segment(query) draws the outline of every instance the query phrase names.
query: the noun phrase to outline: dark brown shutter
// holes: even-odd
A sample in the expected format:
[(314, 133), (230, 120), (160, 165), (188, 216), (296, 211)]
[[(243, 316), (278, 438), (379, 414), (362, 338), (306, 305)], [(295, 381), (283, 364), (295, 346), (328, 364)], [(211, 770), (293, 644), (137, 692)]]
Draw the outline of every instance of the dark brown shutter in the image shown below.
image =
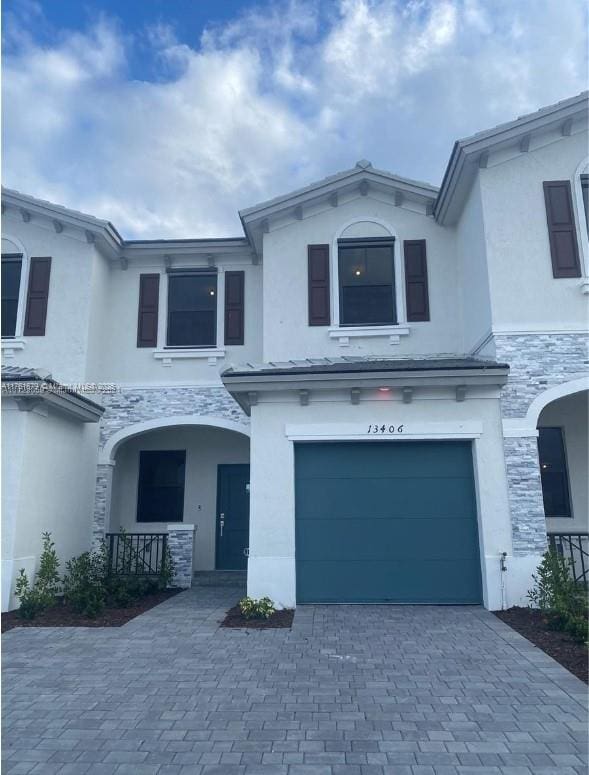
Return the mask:
[(575, 221), (570, 182), (566, 181), (547, 181), (543, 182), (553, 273), (554, 278), (568, 278), (581, 276)]
[(426, 240), (405, 240), (404, 245), (404, 258), (407, 316), (408, 322), (415, 322), (430, 321), (429, 309), (426, 246)]
[(137, 347), (157, 347), (157, 342), (159, 291), (160, 274), (140, 274), (140, 281), (138, 318)]
[(329, 267), (329, 245), (308, 245), (308, 302), (309, 326), (322, 326), (330, 324), (330, 290)]
[(30, 265), (24, 329), (24, 336), (44, 336), (45, 332), (48, 302), (51, 262), (51, 257), (31, 257)]
[(243, 271), (227, 271), (225, 274), (225, 332), (224, 339), (225, 345), (244, 345), (244, 289), (245, 275)]

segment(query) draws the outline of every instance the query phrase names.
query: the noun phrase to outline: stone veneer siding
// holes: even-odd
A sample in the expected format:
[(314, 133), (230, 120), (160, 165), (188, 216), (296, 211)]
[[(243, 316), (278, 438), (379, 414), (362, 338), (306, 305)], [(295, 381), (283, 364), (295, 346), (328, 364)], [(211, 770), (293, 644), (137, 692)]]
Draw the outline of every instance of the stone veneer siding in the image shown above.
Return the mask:
[[(176, 416), (194, 415), (196, 419), (203, 416), (211, 416), (245, 425), (249, 425), (249, 418), (221, 384), (219, 387), (194, 387), (180, 386), (135, 388), (131, 389), (121, 388), (115, 393), (103, 396), (101, 400), (105, 410), (100, 422), (100, 447), (102, 448), (110, 437), (125, 428), (142, 422), (160, 419), (164, 420)], [(93, 540), (94, 546), (103, 537), (109, 526), (113, 471), (113, 465), (99, 464), (97, 468), (93, 522)]]
[(174, 571), (171, 586), (177, 587), (185, 589), (191, 587), (193, 574), (193, 561), (194, 531), (183, 526), (168, 525), (168, 545), (173, 565)]
[[(510, 364), (509, 380), (502, 392), (501, 402), (503, 419), (524, 418), (532, 401), (545, 391), (587, 373), (589, 361), (588, 349), (589, 333), (556, 333), (549, 334), (495, 335), (494, 340), (497, 361)], [(504, 438), (504, 446), (511, 515), (513, 550), (515, 555), (542, 554), (546, 548), (546, 524), (543, 503), (536, 437)]]
[(509, 363), (510, 369), (509, 380), (502, 392), (502, 413), (504, 418), (524, 417), (532, 401), (545, 390), (573, 379), (588, 371), (589, 367), (589, 334), (581, 333), (563, 334), (494, 335), (497, 361)]

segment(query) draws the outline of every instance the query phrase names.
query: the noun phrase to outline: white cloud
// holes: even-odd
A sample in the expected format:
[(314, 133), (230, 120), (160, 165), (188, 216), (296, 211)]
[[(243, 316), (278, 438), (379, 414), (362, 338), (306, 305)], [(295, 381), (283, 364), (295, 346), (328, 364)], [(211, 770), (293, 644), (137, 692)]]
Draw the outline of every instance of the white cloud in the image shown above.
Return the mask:
[[(15, 17), (6, 22), (9, 46), (4, 65), (4, 184), (108, 218), (128, 237), (219, 236), (240, 233), (236, 210), (350, 166), (361, 156), (402, 175), (439, 182), (454, 139), (581, 91), (587, 76), (584, 0), (539, 0), (517, 3), (507, 0), (346, 0), (320, 8), (313, 0), (294, 0), (252, 9), (229, 24), (206, 31), (197, 48), (178, 42), (165, 24), (127, 37), (112, 20), (100, 19), (91, 31), (63, 34), (49, 47), (35, 42)], [(142, 81), (131, 78), (127, 64), (133, 45), (147, 47), (163, 72), (160, 80)], [(39, 15), (38, 7), (30, 2), (29, 14)]]

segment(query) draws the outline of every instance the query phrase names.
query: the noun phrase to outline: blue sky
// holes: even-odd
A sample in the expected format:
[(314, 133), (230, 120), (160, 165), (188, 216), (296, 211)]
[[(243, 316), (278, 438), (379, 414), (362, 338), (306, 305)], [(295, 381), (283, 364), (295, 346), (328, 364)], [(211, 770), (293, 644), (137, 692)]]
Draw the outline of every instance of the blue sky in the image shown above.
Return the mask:
[(256, 3), (233, 0), (3, 0), (3, 184), (111, 220), (127, 238), (225, 236), (240, 233), (237, 210), (351, 166), (361, 157), (401, 175), (439, 184), (454, 140), (581, 91), (587, 84), (587, 20), (584, 0), (266, 0)]

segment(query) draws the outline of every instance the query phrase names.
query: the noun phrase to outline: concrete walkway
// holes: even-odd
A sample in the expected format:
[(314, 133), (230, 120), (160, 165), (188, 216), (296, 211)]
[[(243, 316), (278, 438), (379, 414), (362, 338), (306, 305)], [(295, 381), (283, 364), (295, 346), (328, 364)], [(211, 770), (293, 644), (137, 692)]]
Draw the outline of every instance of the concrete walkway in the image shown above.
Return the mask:
[(238, 588), (197, 587), (173, 598), (121, 628), (16, 629), (3, 637), (4, 682), (3, 773), (155, 775), (284, 773), (288, 775), (381, 775), (574, 775), (586, 772), (586, 686), (485, 610), (475, 608), (367, 606), (299, 607), (293, 630), (250, 631), (218, 629), (218, 621), (242, 593)]

